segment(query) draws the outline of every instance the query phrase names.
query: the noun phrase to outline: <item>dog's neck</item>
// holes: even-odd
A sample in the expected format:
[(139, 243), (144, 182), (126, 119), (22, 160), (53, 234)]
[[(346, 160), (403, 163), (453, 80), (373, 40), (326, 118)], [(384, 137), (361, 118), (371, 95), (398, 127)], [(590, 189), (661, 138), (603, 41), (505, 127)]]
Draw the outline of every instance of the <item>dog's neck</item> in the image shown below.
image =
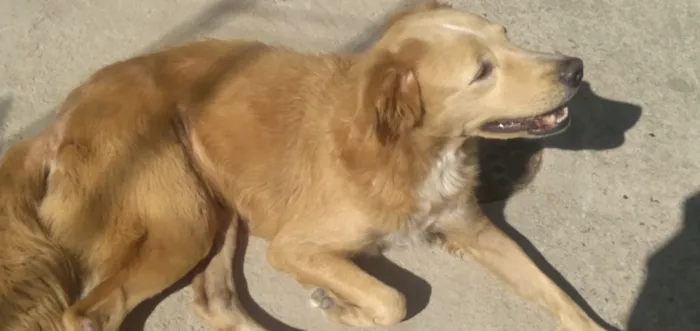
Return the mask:
[(333, 128), (333, 138), (340, 156), (340, 162), (347, 171), (350, 180), (354, 181), (363, 188), (364, 192), (371, 192), (372, 198), (386, 207), (394, 208), (397, 215), (404, 213), (409, 215), (415, 208), (415, 200), (417, 193), (433, 167), (450, 148), (456, 151), (466, 138), (444, 138), (427, 136), (418, 130), (407, 132), (391, 142), (383, 142), (379, 139), (375, 125), (375, 110), (367, 108), (361, 98), (364, 77), (350, 68), (344, 80), (332, 88), (342, 89), (343, 93), (334, 94), (347, 96), (347, 100), (334, 100), (336, 107), (331, 121)]

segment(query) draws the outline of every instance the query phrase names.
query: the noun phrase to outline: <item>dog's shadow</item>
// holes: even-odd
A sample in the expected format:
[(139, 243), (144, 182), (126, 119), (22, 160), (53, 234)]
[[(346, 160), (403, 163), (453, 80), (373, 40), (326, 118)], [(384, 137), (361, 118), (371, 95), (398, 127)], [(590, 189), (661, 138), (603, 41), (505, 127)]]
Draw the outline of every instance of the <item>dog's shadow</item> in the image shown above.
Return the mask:
[(683, 228), (670, 240), (648, 259), (646, 279), (635, 305), (630, 315), (627, 327), (629, 331), (650, 331), (655, 330), (690, 331), (700, 330), (700, 191), (685, 201), (683, 219)]
[(571, 100), (569, 105), (571, 119), (571, 126), (562, 134), (542, 140), (545, 147), (567, 150), (606, 150), (620, 147), (625, 141), (625, 133), (635, 125), (641, 116), (641, 107), (633, 104), (602, 98), (593, 92), (588, 82), (584, 82), (576, 96)]

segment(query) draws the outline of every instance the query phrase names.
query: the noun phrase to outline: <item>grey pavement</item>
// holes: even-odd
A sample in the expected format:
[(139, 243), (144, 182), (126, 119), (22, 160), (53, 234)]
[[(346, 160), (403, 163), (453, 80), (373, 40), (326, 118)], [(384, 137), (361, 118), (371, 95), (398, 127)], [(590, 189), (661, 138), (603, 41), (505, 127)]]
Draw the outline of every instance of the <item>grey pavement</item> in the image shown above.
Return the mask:
[[(587, 84), (576, 99), (575, 126), (563, 136), (548, 140), (542, 172), (528, 189), (509, 201), (503, 213), (496, 207), (495, 216), (505, 218), (529, 253), (559, 281), (565, 280), (605, 321), (628, 331), (700, 331), (700, 52), (700, 3), (696, 0), (657, 1), (645, 0), (453, 0), (455, 7), (483, 14), (508, 26), (512, 38), (521, 44), (544, 51), (555, 50), (585, 59)], [(10, 142), (38, 131), (53, 119), (52, 113), (68, 92), (96, 69), (114, 61), (161, 46), (205, 36), (254, 38), (308, 50), (357, 50), (368, 44), (386, 12), (400, 7), (406, 0), (262, 0), (256, 1), (210, 0), (1, 0), (0, 5), (0, 142), (4, 150)], [(388, 252), (389, 260), (367, 262), (371, 271), (407, 294), (411, 318), (390, 330), (501, 331), (557, 330), (554, 319), (535, 305), (519, 298), (476, 263), (464, 263), (433, 249), (413, 248)], [(265, 243), (251, 238), (242, 270), (248, 285), (243, 298), (251, 312), (273, 330), (350, 330), (330, 323), (308, 304), (308, 294), (287, 277), (272, 270), (264, 260)], [(125, 326), (125, 330), (183, 331), (208, 329), (189, 311), (190, 291), (175, 288), (172, 295), (159, 297), (140, 307)]]

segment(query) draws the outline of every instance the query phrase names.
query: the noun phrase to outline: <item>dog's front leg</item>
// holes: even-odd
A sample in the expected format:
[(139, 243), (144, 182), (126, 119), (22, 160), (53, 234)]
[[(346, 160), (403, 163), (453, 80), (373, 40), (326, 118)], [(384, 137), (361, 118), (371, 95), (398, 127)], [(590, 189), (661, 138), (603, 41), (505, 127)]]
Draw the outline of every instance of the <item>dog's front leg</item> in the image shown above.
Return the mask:
[(272, 266), (279, 270), (289, 274), (306, 287), (315, 287), (316, 289), (311, 296), (312, 303), (323, 311), (330, 320), (347, 325), (360, 327), (373, 326), (387, 326), (399, 323), (404, 318), (406, 313), (404, 296), (396, 290), (390, 287), (363, 271), (345, 256), (337, 253), (324, 251), (318, 247), (311, 245), (296, 245), (292, 247), (272, 242), (268, 249), (268, 258)]
[(483, 213), (477, 212), (473, 216), (457, 219), (450, 219), (442, 221), (437, 224), (436, 233), (440, 243), (445, 250), (461, 258), (469, 255), (513, 287), (516, 292), (525, 298), (535, 302), (554, 313), (558, 318), (565, 329), (571, 331), (600, 331), (604, 329), (593, 321), (571, 298), (537, 267), (516, 242), (499, 229)]

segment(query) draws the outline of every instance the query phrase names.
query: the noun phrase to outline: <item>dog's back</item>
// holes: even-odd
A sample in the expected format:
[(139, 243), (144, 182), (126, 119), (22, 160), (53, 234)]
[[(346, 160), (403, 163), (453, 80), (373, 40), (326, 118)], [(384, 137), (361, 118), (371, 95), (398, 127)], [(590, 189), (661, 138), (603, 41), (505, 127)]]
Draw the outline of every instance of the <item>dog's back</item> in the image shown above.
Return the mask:
[(40, 137), (19, 142), (9, 149), (0, 161), (0, 331), (45, 331), (62, 330), (61, 316), (79, 290), (75, 266), (59, 245), (52, 241), (41, 224), (36, 212), (36, 207), (42, 198), (45, 190), (45, 171)]

